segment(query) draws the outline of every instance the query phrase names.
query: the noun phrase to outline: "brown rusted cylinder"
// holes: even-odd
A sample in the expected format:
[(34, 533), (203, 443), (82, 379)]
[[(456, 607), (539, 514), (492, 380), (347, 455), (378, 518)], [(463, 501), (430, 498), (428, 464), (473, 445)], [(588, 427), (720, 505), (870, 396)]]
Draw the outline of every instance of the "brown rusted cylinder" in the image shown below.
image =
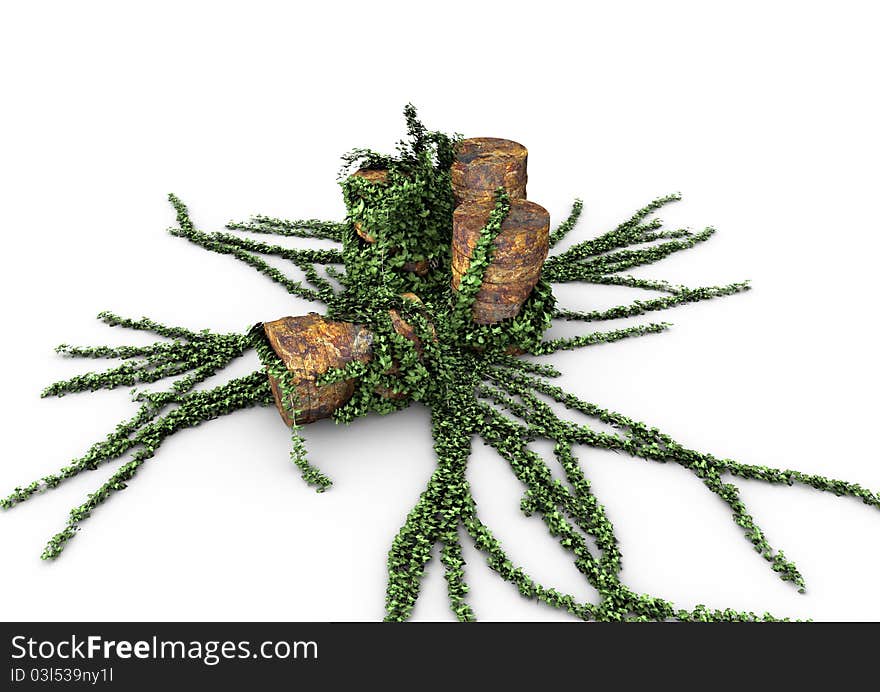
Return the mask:
[[(390, 309), (389, 312), (394, 330), (400, 335), (412, 342), (419, 357), (422, 358), (424, 349), (423, 343), (416, 333), (414, 328), (407, 322), (402, 317), (397, 309)], [(427, 313), (423, 308), (423, 302), (419, 296), (412, 292), (400, 293), (400, 297), (419, 306), (419, 312), (425, 317)], [(429, 326), (433, 336), (433, 341), (437, 342), (435, 326), (429, 321)]]
[[(384, 186), (388, 184), (388, 171), (379, 169), (375, 170), (367, 169), (362, 169), (355, 172), (352, 176), (362, 178), (372, 184)], [(415, 261), (405, 262), (402, 267), (403, 271), (415, 273), (422, 278), (428, 274), (430, 267), (426, 260), (420, 261)], [(353, 224), (356, 232), (361, 239), (370, 244), (375, 243), (376, 237), (367, 229), (366, 229), (361, 221), (357, 220)], [(393, 253), (398, 249), (392, 249)]]
[[(476, 324), (490, 324), (516, 316), (537, 282), (549, 248), (549, 213), (538, 204), (522, 199), (511, 199), (509, 211), (493, 244), (492, 260), (485, 270), (482, 286), (475, 299), (473, 307), (473, 319)], [(461, 277), (467, 269), (481, 233), (494, 207), (494, 199), (468, 201), (457, 207), (453, 214), (452, 264), (452, 288), (457, 291)]]
[(451, 170), (451, 176), (454, 195), (456, 205), (473, 200), (492, 200), (498, 187), (504, 187), (511, 199), (525, 199), (527, 179), (527, 149), (517, 142), (499, 138), (480, 137), (461, 140), (457, 147)]
[(297, 402), (283, 401), (279, 382), (270, 375), (269, 380), (278, 410), (287, 425), (292, 425), (294, 420), (298, 424), (305, 424), (331, 415), (333, 411), (348, 401), (353, 396), (356, 381), (351, 379), (322, 386), (315, 385), (316, 378), (332, 368), (339, 368), (355, 360), (367, 362), (371, 359), (372, 333), (362, 325), (328, 320), (315, 313), (302, 316), (286, 317), (264, 324), (263, 329), (271, 346), (292, 374)]
[[(422, 359), (424, 348), (423, 343), (416, 333), (415, 329), (404, 319), (396, 309), (389, 309), (389, 313), (395, 332), (412, 342), (417, 353)], [(375, 389), (376, 393), (388, 399), (399, 400), (407, 398), (408, 392), (379, 385)], [(421, 305), (422, 301), (416, 294), (408, 292), (400, 295), (404, 298)], [(397, 374), (399, 370), (399, 363), (393, 362), (391, 367), (386, 374)], [(436, 341), (436, 332), (431, 324), (432, 331), (434, 331)]]
[[(373, 334), (367, 327), (353, 323), (332, 321), (313, 312), (303, 316), (287, 317), (263, 324), (263, 329), (271, 347), (293, 375), (296, 401), (284, 402), (278, 380), (269, 374), (269, 380), (277, 408), (286, 425), (310, 423), (329, 416), (352, 397), (357, 383), (355, 378), (321, 386), (316, 386), (316, 378), (332, 368), (339, 368), (355, 360), (369, 362), (372, 358)], [(389, 313), (395, 331), (412, 342), (421, 358), (423, 345), (414, 329), (394, 308)], [(375, 391), (382, 396), (393, 399), (405, 399), (408, 392), (378, 386)], [(406, 293), (401, 296), (421, 305), (419, 297), (411, 293)], [(399, 365), (394, 362), (386, 374), (399, 373)]]
[(353, 176), (359, 177), (364, 179), (371, 183), (384, 185), (388, 183), (388, 171), (383, 169), (360, 169), (353, 174)]
[(404, 271), (415, 273), (421, 277), (425, 277), (429, 272), (430, 266), (427, 260), (419, 260), (421, 261), (405, 262), (402, 267)]
[[(352, 177), (358, 177), (363, 179), (374, 185), (380, 185), (384, 186), (388, 184), (388, 170), (377, 170), (361, 169), (352, 174)], [(375, 238), (368, 230), (364, 229), (361, 221), (355, 221), (354, 226), (356, 233), (366, 242), (371, 244), (375, 242)]]

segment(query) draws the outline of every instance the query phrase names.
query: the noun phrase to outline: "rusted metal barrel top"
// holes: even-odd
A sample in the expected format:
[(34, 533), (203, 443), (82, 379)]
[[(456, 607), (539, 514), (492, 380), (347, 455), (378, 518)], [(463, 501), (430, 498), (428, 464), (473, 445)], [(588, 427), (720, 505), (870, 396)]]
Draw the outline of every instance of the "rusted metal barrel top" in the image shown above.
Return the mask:
[[(479, 324), (489, 324), (515, 316), (537, 282), (549, 249), (549, 213), (542, 206), (527, 200), (511, 199), (510, 210), (493, 242), (492, 260), (484, 272), (483, 283), (474, 303), (474, 321)], [(452, 287), (457, 290), (461, 277), (466, 271), (481, 233), (494, 207), (493, 200), (473, 200), (460, 205), (453, 214), (452, 265)]]
[[(384, 169), (361, 169), (353, 173), (351, 177), (356, 177), (367, 181), (372, 184), (379, 186), (386, 186), (389, 182), (389, 172)], [(422, 277), (426, 276), (429, 272), (430, 268), (428, 261), (424, 260), (406, 261), (401, 268), (404, 271), (414, 273)], [(369, 229), (365, 227), (363, 221), (355, 219), (353, 223), (355, 231), (359, 237), (367, 243), (372, 244), (376, 242), (375, 234)]]
[(352, 174), (352, 175), (376, 184), (388, 184), (388, 171), (383, 169), (361, 169)]
[[(383, 169), (361, 169), (353, 173), (351, 177), (357, 177), (375, 185), (384, 186), (388, 184), (388, 171)], [(361, 220), (354, 220), (354, 227), (357, 234), (366, 242), (371, 244), (375, 242), (375, 236), (364, 228)]]
[[(424, 346), (414, 327), (406, 321), (397, 309), (392, 308), (388, 311), (394, 331), (408, 340), (412, 343), (420, 359), (424, 357)], [(377, 393), (386, 398), (398, 400), (406, 399), (409, 395), (404, 386), (392, 388), (379, 385), (374, 389)], [(420, 306), (424, 305), (421, 298), (412, 292), (402, 293), (401, 297)], [(395, 360), (385, 374), (400, 374), (400, 364)], [(430, 328), (436, 342), (436, 330), (433, 324), (429, 321)]]
[(504, 187), (510, 197), (516, 199), (526, 197), (527, 172), (527, 161), (528, 153), (526, 147), (512, 140), (490, 137), (479, 137), (461, 140), (457, 146), (451, 172), (453, 189), (456, 205), (474, 199), (493, 199), (496, 188)]
[(331, 321), (313, 312), (303, 316), (287, 317), (263, 324), (263, 328), (270, 345), (291, 373), (297, 402), (283, 401), (279, 383), (270, 375), (270, 383), (279, 413), (288, 425), (293, 424), (293, 411), (297, 408), (296, 423), (307, 423), (330, 416), (334, 410), (349, 400), (354, 392), (355, 380), (351, 379), (318, 387), (314, 380), (332, 368), (339, 368), (354, 360), (370, 361), (373, 335), (366, 327), (354, 323)]

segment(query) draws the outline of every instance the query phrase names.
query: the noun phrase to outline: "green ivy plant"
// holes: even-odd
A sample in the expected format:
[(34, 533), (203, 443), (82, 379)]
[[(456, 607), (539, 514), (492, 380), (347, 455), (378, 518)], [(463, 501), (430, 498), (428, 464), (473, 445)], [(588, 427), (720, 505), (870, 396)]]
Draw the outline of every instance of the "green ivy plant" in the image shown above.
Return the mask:
[[(348, 214), (342, 221), (286, 220), (263, 216), (228, 225), (226, 232), (205, 233), (195, 227), (184, 204), (171, 194), (178, 224), (169, 232), (213, 252), (229, 255), (255, 268), (296, 297), (324, 304), (327, 318), (364, 324), (373, 332), (372, 358), (323, 373), (318, 385), (357, 378), (354, 396), (332, 414), (340, 424), (371, 413), (388, 414), (415, 403), (430, 409), (436, 468), (393, 541), (388, 555), (385, 618), (394, 621), (409, 619), (419, 595), (422, 578), (435, 546), (439, 546), (452, 611), (463, 622), (476, 618), (468, 596), (460, 536), (465, 535), (485, 557), (490, 568), (524, 595), (587, 620), (749, 621), (778, 619), (771, 615), (710, 608), (680, 609), (660, 597), (637, 593), (623, 582), (621, 547), (612, 524), (575, 455), (581, 446), (612, 450), (634, 458), (684, 466), (730, 509), (733, 521), (780, 578), (804, 592), (805, 582), (797, 567), (772, 545), (747, 509), (732, 478), (754, 479), (777, 485), (804, 485), (880, 507), (879, 495), (853, 483), (788, 470), (745, 464), (689, 449), (656, 428), (578, 398), (551, 382), (561, 374), (551, 365), (517, 355), (540, 356), (656, 333), (669, 327), (665, 322), (588, 332), (576, 337), (544, 339), (553, 321), (606, 322), (743, 292), (748, 283), (693, 288), (626, 275), (627, 270), (647, 265), (708, 240), (715, 231), (666, 230), (653, 214), (679, 197), (673, 194), (653, 201), (612, 230), (549, 255), (538, 283), (516, 317), (491, 325), (474, 325), (470, 314), (510, 201), (501, 189), (457, 291), (450, 288), (453, 197), (450, 174), (457, 137), (425, 129), (411, 105), (404, 112), (409, 136), (390, 155), (357, 148), (345, 156), (340, 182)], [(289, 372), (268, 343), (259, 325), (240, 334), (217, 334), (100, 313), (107, 325), (152, 332), (163, 339), (149, 346), (58, 347), (59, 352), (69, 357), (122, 360), (121, 365), (51, 384), (42, 396), (151, 384), (177, 377), (164, 389), (133, 390), (136, 414), (56, 473), (15, 489), (0, 504), (7, 509), (86, 470), (130, 453), (132, 457), (70, 514), (64, 529), (50, 539), (41, 557), (56, 559), (92, 511), (124, 487), (171, 433), (247, 407), (273, 405), (267, 372), (277, 380), (285, 402), (296, 393)], [(538, 583), (513, 560), (480, 516), (465, 473), (475, 438), (495, 449), (523, 485), (522, 513), (540, 518), (599, 597), (588, 603)], [(604, 310), (581, 311), (557, 307), (552, 286), (565, 282), (618, 286), (646, 291), (652, 297)], [(291, 458), (307, 482), (322, 493), (332, 481), (309, 462), (294, 411)], [(195, 387), (252, 349), (260, 359), (262, 369), (207, 390)], [(237, 232), (334, 241), (336, 250), (293, 249), (240, 236)], [(569, 216), (550, 233), (551, 248), (573, 231), (583, 207), (576, 199)], [(546, 460), (528, 446), (538, 439), (551, 441), (564, 478), (555, 477)], [(550, 401), (611, 427), (612, 433), (569, 420), (552, 409)], [(286, 260), (303, 272), (305, 281), (295, 281), (263, 260), (265, 255)], [(396, 333), (388, 310), (394, 310), (411, 325), (421, 346)], [(361, 176), (348, 176), (353, 168), (387, 170), (387, 181), (380, 186)], [(356, 222), (368, 228), (374, 242), (365, 242), (355, 231)], [(420, 273), (406, 270), (415, 261), (428, 268)], [(417, 293), (421, 303), (400, 295)]]

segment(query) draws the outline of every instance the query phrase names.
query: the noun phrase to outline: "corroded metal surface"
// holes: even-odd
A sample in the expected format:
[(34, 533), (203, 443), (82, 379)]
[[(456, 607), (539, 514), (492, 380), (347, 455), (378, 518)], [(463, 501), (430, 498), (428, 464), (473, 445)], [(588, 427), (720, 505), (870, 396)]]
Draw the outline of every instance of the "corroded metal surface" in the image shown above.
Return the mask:
[(525, 199), (527, 179), (527, 149), (519, 143), (504, 139), (484, 137), (463, 139), (456, 148), (456, 155), (451, 170), (452, 184), (456, 204), (477, 199), (494, 199), (495, 190), (499, 187), (504, 187), (511, 199)]
[(331, 368), (339, 368), (354, 360), (369, 361), (371, 357), (372, 333), (361, 325), (328, 320), (315, 313), (302, 316), (282, 318), (262, 325), (271, 346), (292, 374), (297, 402), (283, 402), (278, 382), (270, 374), (269, 378), (277, 408), (287, 425), (293, 424), (293, 409), (297, 410), (296, 423), (303, 424), (330, 416), (334, 410), (348, 401), (354, 392), (355, 380), (351, 379), (318, 387), (315, 383), (316, 378)]
[[(403, 319), (398, 310), (390, 308), (389, 312), (394, 330), (400, 335), (412, 342), (420, 358), (423, 356), (424, 347), (413, 326)], [(400, 294), (401, 298), (414, 303), (422, 308), (418, 311), (427, 318), (427, 312), (423, 307), (423, 302), (419, 296), (411, 292)], [(433, 337), (433, 341), (437, 342), (435, 326), (429, 321), (429, 326)]]
[(361, 169), (352, 174), (352, 175), (363, 179), (369, 182), (377, 184), (387, 184), (388, 180), (388, 171), (380, 169)]
[[(413, 326), (403, 319), (399, 311), (393, 308), (388, 311), (395, 332), (412, 342), (415, 349), (420, 359), (423, 357), (424, 347)], [(409, 393), (403, 389), (395, 389), (378, 385), (374, 390), (383, 397), (395, 400), (407, 399)], [(400, 295), (401, 297), (418, 304), (422, 305), (421, 299), (414, 293), (408, 292)], [(396, 374), (400, 372), (399, 363), (395, 361), (386, 374)], [(432, 331), (436, 342), (436, 331), (431, 324)]]
[[(387, 170), (377, 169), (360, 169), (351, 176), (361, 178), (372, 184), (383, 186), (389, 184), (389, 174)], [(427, 276), (430, 269), (429, 264), (425, 259), (420, 261), (408, 261), (403, 264), (402, 271), (412, 272), (422, 277)], [(354, 228), (358, 236), (366, 242), (372, 244), (376, 242), (376, 237), (369, 229), (365, 228), (363, 221), (356, 218), (353, 222)], [(392, 253), (398, 252), (399, 248), (391, 248)]]
[(419, 277), (426, 277), (430, 270), (430, 266), (427, 260), (421, 260), (419, 261), (405, 262), (401, 268), (405, 271), (416, 273)]
[[(354, 360), (369, 362), (372, 357), (373, 334), (366, 326), (345, 322), (331, 321), (315, 313), (302, 316), (287, 317), (263, 324), (263, 329), (272, 348), (292, 374), (296, 400), (284, 402), (278, 381), (272, 375), (268, 376), (277, 409), (287, 425), (293, 425), (296, 408), (295, 423), (305, 424), (328, 417), (352, 397), (357, 383), (355, 378), (321, 386), (315, 384), (317, 377), (332, 368), (339, 368)], [(402, 316), (398, 310), (390, 309), (389, 313), (394, 331), (411, 341), (420, 357), (423, 353), (423, 345), (414, 328)], [(378, 386), (375, 391), (382, 396), (395, 400), (405, 399), (408, 395), (407, 391)], [(420, 297), (407, 292), (401, 296), (421, 305)], [(394, 362), (386, 374), (394, 375), (400, 372), (398, 363)]]
[(355, 230), (358, 236), (362, 238), (366, 242), (371, 244), (375, 242), (375, 237), (363, 229), (363, 224), (359, 221), (354, 221), (353, 224)]
[[(474, 321), (479, 324), (489, 324), (515, 316), (536, 284), (549, 249), (549, 213), (541, 206), (523, 199), (511, 199), (509, 211), (493, 244), (492, 260), (484, 273), (482, 286), (475, 299), (473, 309)], [(453, 213), (452, 265), (452, 287), (457, 290), (461, 277), (467, 269), (476, 244), (494, 206), (494, 200), (473, 200), (460, 205)]]

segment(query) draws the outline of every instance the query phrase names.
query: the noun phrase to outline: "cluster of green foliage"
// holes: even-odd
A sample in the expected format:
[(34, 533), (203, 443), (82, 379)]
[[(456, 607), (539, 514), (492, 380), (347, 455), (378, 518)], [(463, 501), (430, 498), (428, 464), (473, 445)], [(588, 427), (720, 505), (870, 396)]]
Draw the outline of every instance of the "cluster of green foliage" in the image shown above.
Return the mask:
[[(337, 242), (340, 250), (290, 249), (223, 232), (205, 233), (195, 228), (183, 203), (171, 195), (179, 223), (171, 232), (213, 252), (230, 255), (260, 271), (297, 297), (324, 303), (328, 318), (365, 324), (373, 333), (372, 358), (323, 373), (317, 384), (357, 379), (354, 396), (332, 414), (340, 424), (371, 413), (386, 414), (418, 401), (430, 409), (437, 466), (392, 543), (388, 558), (386, 620), (406, 620), (414, 609), (426, 567), (438, 545), (451, 607), (460, 621), (476, 618), (468, 598), (461, 538), (465, 534), (495, 572), (526, 597), (566, 611), (579, 618), (601, 620), (759, 621), (776, 619), (773, 615), (697, 606), (692, 610), (677, 608), (664, 599), (635, 592), (622, 581), (622, 551), (613, 526), (576, 457), (576, 445), (611, 450), (639, 459), (680, 465), (688, 470), (729, 507), (734, 523), (779, 576), (804, 591), (804, 579), (795, 565), (771, 545), (726, 476), (788, 485), (801, 484), (880, 507), (880, 496), (856, 484), (793, 471), (740, 463), (688, 449), (658, 429), (577, 398), (549, 381), (561, 374), (552, 366), (513, 355), (517, 353), (539, 356), (663, 331), (668, 323), (652, 323), (547, 340), (543, 336), (554, 319), (587, 322), (612, 321), (745, 291), (748, 283), (693, 288), (627, 275), (623, 271), (651, 264), (707, 240), (714, 231), (665, 230), (653, 214), (679, 196), (660, 197), (612, 230), (548, 257), (540, 280), (516, 317), (491, 325), (474, 325), (470, 314), (510, 201), (501, 189), (457, 291), (452, 289), (450, 250), (453, 202), (449, 171), (457, 138), (424, 129), (410, 105), (405, 111), (409, 136), (392, 156), (357, 149), (344, 157), (346, 166), (388, 171), (388, 183), (378, 185), (358, 176), (341, 179), (348, 214), (343, 221), (285, 220), (260, 215), (227, 230)], [(74, 511), (65, 529), (51, 540), (42, 557), (55, 558), (89, 512), (127, 482), (169, 434), (244, 407), (272, 403), (266, 371), (278, 380), (284, 402), (297, 400), (290, 374), (258, 326), (242, 334), (219, 335), (163, 326), (149, 320), (131, 321), (104, 313), (107, 323), (155, 332), (166, 340), (147, 347), (60, 347), (60, 352), (79, 357), (124, 359), (122, 366), (50, 385), (44, 395), (129, 386), (182, 374), (166, 391), (133, 394), (142, 405), (137, 415), (58, 473), (14, 490), (1, 506), (9, 507), (84, 470), (132, 451), (134, 457)], [(585, 602), (540, 584), (512, 560), (480, 516), (465, 473), (475, 437), (496, 450), (523, 484), (522, 513), (539, 517), (598, 595), (597, 602)], [(551, 285), (570, 281), (643, 290), (660, 296), (589, 312), (557, 308)], [(194, 390), (197, 385), (251, 348), (256, 351), (264, 369), (209, 390)], [(293, 423), (291, 457), (307, 482), (323, 492), (331, 480), (308, 462), (299, 424)], [(550, 440), (565, 478), (556, 478), (546, 460), (528, 446), (537, 439)], [(576, 199), (569, 216), (550, 233), (551, 247), (559, 244), (576, 225), (583, 205)], [(551, 401), (612, 427), (613, 433), (568, 420), (554, 411)], [(259, 256), (287, 259), (304, 274), (305, 281), (294, 281)], [(397, 333), (391, 315), (392, 309), (413, 328), (418, 343)], [(429, 263), (424, 277), (406, 267), (417, 260)], [(368, 244), (355, 232), (357, 222), (375, 239)]]
[[(343, 284), (355, 295), (364, 284), (397, 294), (409, 291), (430, 296), (443, 290), (442, 279), (448, 264), (454, 203), (451, 182), (451, 167), (456, 139), (439, 132), (428, 132), (416, 118), (414, 108), (410, 105), (405, 110), (409, 139), (399, 142), (397, 155), (389, 156), (363, 149), (355, 149), (344, 157), (345, 163), (340, 180), (350, 228), (356, 222), (376, 238), (374, 243), (363, 242), (355, 233), (342, 233), (343, 252), (348, 280)], [(362, 170), (387, 170), (387, 183), (376, 183), (361, 177), (346, 175), (356, 165)], [(403, 271), (405, 264), (425, 261), (431, 270), (424, 278), (412, 271)]]
[(42, 555), (45, 560), (57, 557), (78, 529), (80, 522), (89, 517), (94, 509), (117, 491), (123, 490), (142, 464), (155, 455), (163, 441), (174, 432), (246, 407), (271, 404), (272, 398), (263, 373), (253, 373), (209, 390), (196, 390), (197, 386), (245, 353), (250, 348), (247, 335), (211, 333), (207, 330), (196, 332), (183, 328), (163, 325), (146, 318), (134, 321), (104, 311), (98, 317), (109, 325), (151, 332), (169, 340), (147, 346), (91, 347), (60, 346), (55, 350), (70, 357), (124, 359), (120, 366), (98, 373), (90, 373), (52, 384), (43, 391), (43, 396), (62, 396), (69, 393), (107, 389), (150, 383), (176, 375), (183, 375), (162, 391), (132, 390), (132, 400), (141, 404), (132, 418), (117, 425), (116, 429), (60, 470), (22, 487), (16, 487), (0, 504), (7, 509), (88, 470), (132, 452), (131, 459), (119, 467), (85, 502), (71, 510), (65, 528), (50, 539)]

